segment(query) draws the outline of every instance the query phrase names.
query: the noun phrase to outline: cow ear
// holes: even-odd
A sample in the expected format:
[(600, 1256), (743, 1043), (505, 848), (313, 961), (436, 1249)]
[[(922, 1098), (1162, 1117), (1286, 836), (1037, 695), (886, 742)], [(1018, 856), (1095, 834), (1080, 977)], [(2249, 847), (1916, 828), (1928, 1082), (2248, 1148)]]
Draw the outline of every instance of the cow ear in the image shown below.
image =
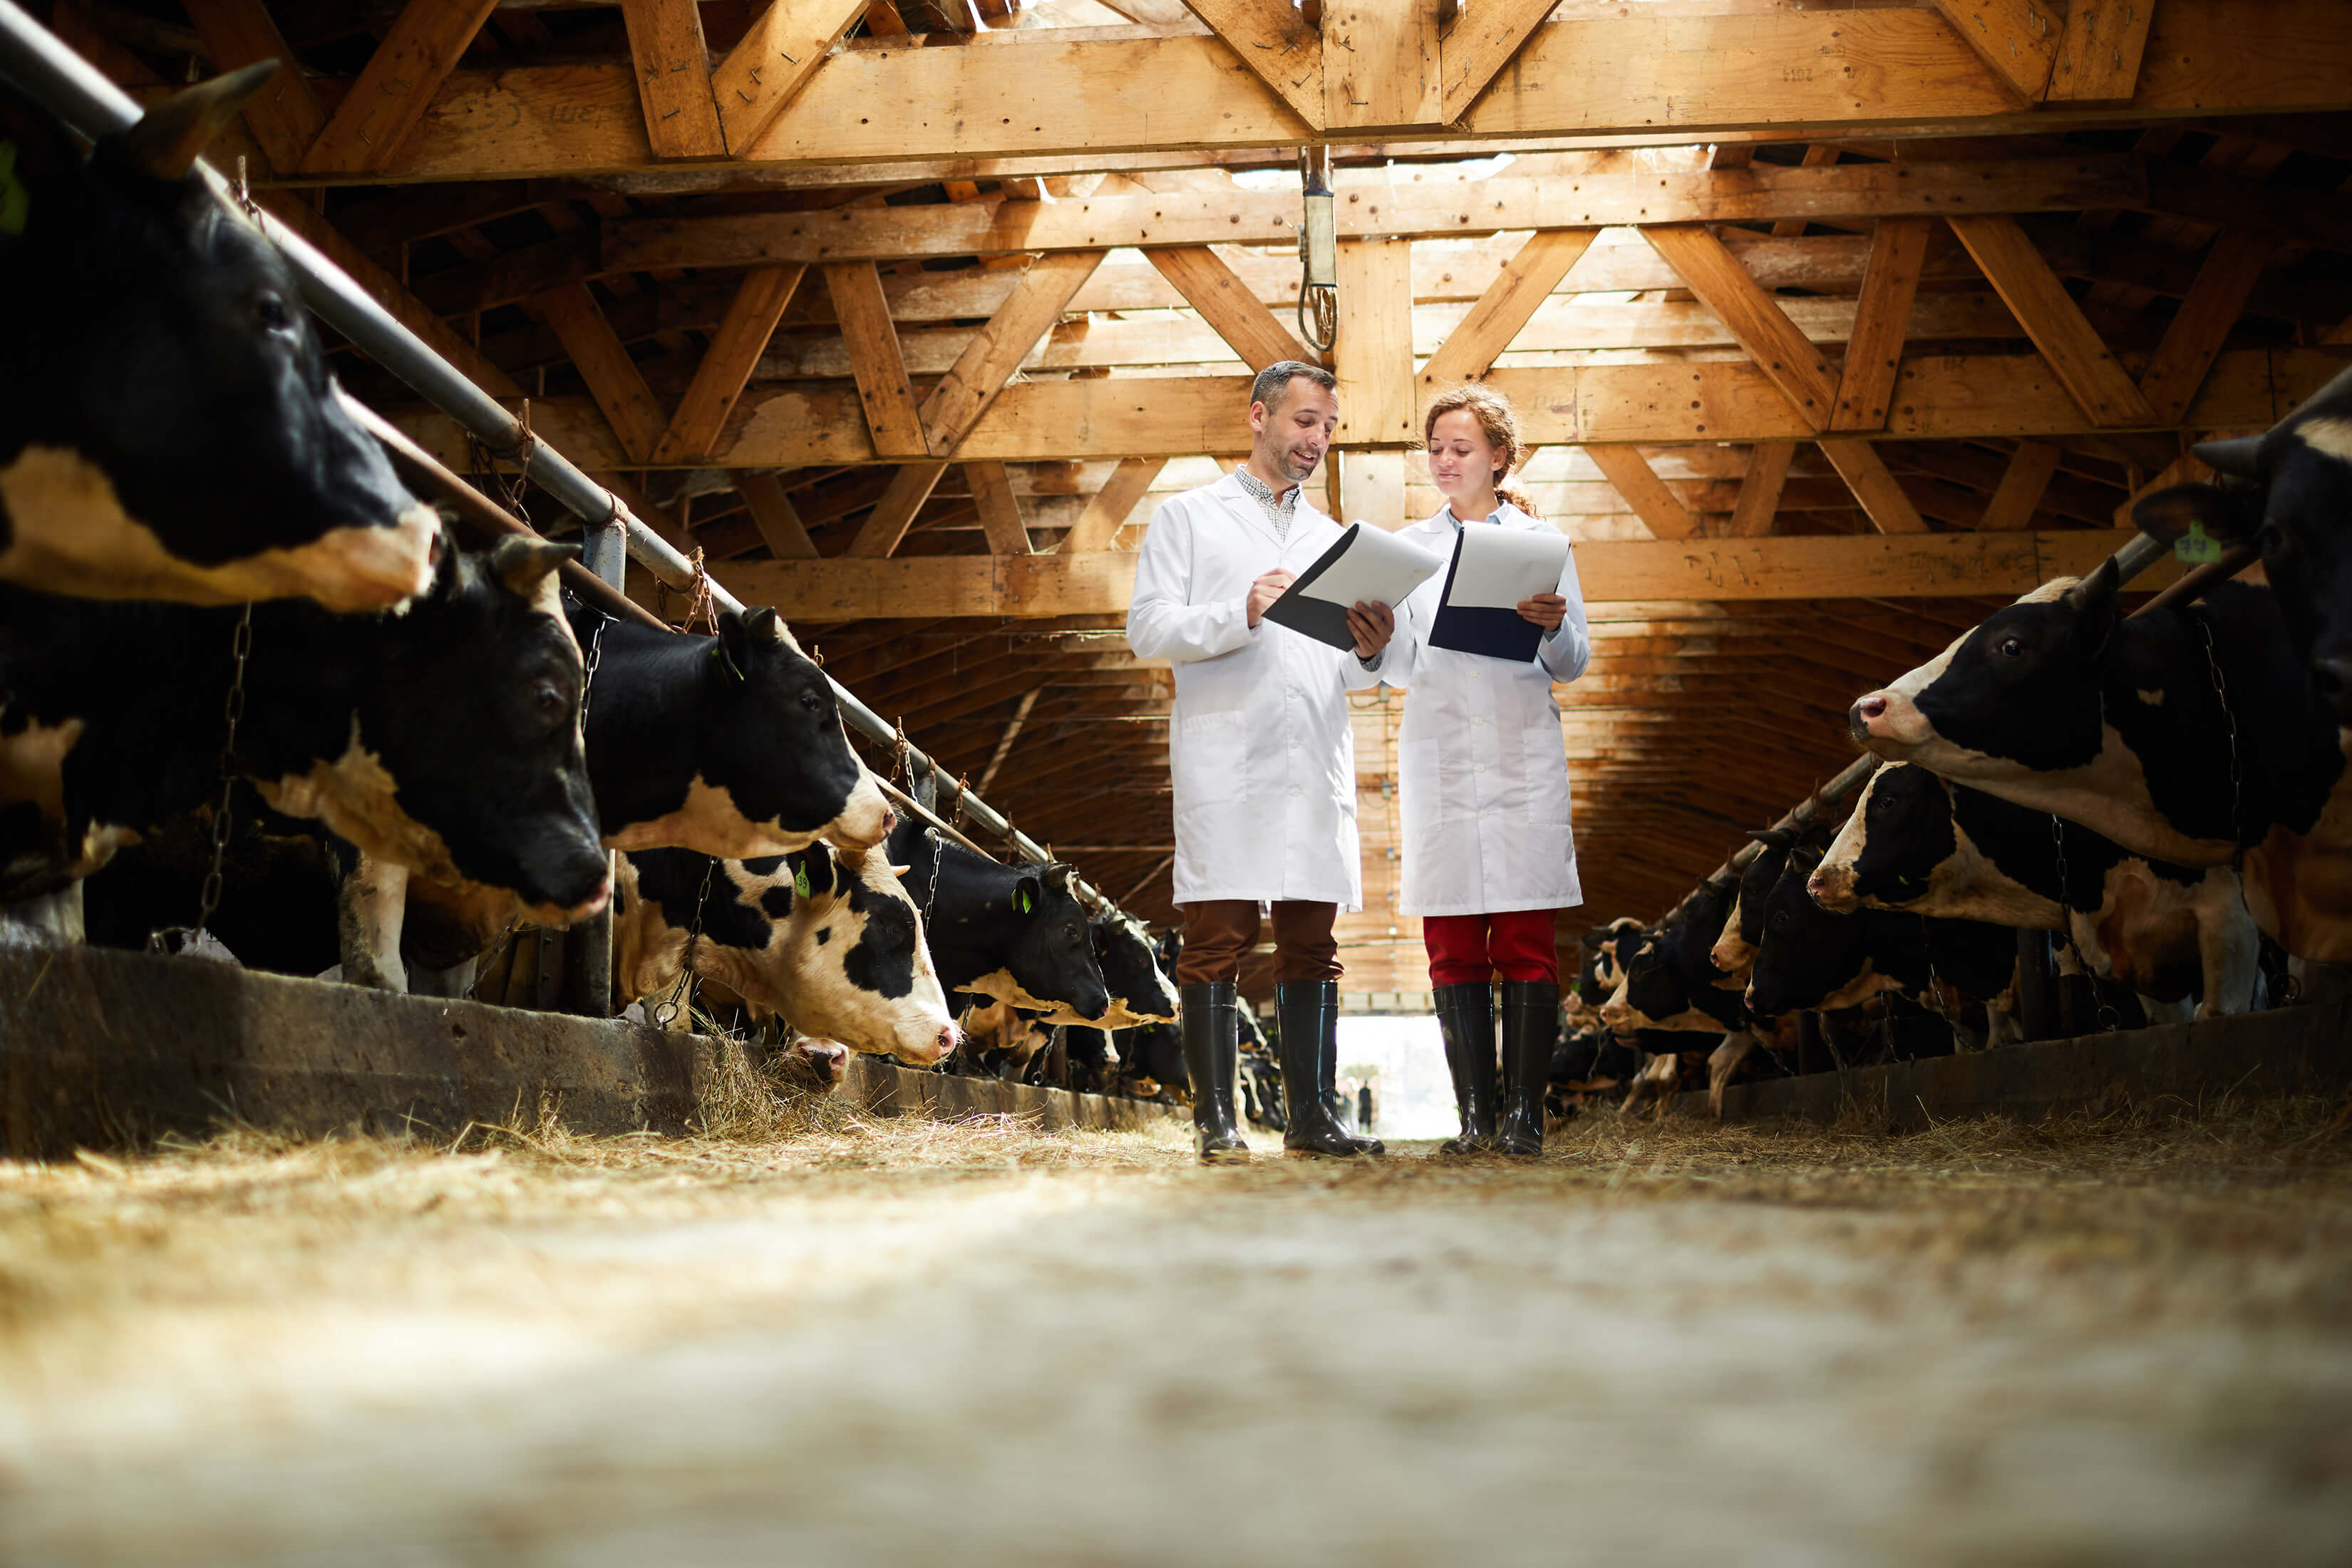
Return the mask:
[(2076, 636), (2094, 658), (2104, 648), (2118, 617), (2121, 580), (2117, 565), (2111, 557), (2091, 574), (2078, 581), (2063, 596), (2063, 603), (2077, 615)]
[(2260, 491), (2200, 483), (2185, 483), (2153, 493), (2136, 502), (2131, 515), (2140, 531), (2159, 541), (2176, 542), (2185, 536), (2192, 526), (2201, 524), (2208, 536), (2233, 542), (2242, 542), (2260, 529), (2257, 507)]
[(501, 539), (492, 549), (488, 564), (506, 588), (520, 597), (530, 598), (550, 575), (557, 572), (564, 561), (579, 559), (581, 552), (579, 545), (552, 543), (531, 536), (511, 535)]
[(725, 666), (739, 681), (751, 664), (751, 628), (749, 616), (759, 612), (748, 613), (730, 607), (720, 609), (716, 622), (717, 651)]
[(134, 166), (156, 179), (175, 181), (185, 176), (211, 142), (238, 116), (244, 107), (279, 68), (275, 58), (256, 63), (186, 89), (150, 110), (121, 136), (121, 150)]
[(1042, 898), (1043, 886), (1036, 875), (1025, 874), (1017, 880), (1012, 897), (1013, 907), (1017, 913), (1026, 915), (1034, 910)]
[(2252, 436), (2192, 444), (2191, 456), (2222, 474), (2249, 480), (2259, 477), (2259, 456), (2263, 436)]

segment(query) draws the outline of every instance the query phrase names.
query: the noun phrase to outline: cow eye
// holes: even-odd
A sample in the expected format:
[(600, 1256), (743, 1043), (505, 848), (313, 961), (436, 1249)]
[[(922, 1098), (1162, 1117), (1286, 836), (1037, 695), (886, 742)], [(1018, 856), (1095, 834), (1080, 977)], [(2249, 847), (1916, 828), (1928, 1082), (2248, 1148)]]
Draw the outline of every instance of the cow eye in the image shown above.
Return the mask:
[(2004, 658), (2014, 658), (2021, 657), (2023, 650), (2023, 645), (2021, 639), (2014, 637), (2004, 637), (1998, 646), (1998, 650)]
[(294, 323), (293, 317), (284, 299), (274, 291), (262, 293), (255, 300), (254, 312), (257, 322), (266, 332), (284, 332), (291, 330)]
[(534, 704), (544, 716), (558, 719), (563, 715), (565, 705), (562, 695), (553, 682), (541, 681), (535, 684), (531, 694)]
[(808, 690), (802, 693), (799, 700), (802, 706), (807, 710), (813, 713), (823, 711), (824, 704), (824, 699), (814, 690)]

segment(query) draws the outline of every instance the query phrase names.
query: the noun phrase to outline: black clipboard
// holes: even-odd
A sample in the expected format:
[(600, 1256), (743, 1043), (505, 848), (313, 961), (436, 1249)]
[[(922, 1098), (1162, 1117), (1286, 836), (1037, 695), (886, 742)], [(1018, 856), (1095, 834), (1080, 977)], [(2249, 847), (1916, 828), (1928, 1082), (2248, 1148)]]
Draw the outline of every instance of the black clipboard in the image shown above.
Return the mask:
[(1523, 618), (1513, 606), (1455, 606), (1450, 603), (1467, 530), (1457, 531), (1454, 552), (1448, 565), (1444, 590), (1427, 637), (1430, 646), (1525, 664), (1536, 658), (1545, 629)]
[(1330, 547), (1266, 608), (1262, 617), (1351, 654), (1356, 651), (1356, 640), (1346, 620), (1350, 606), (1307, 597), (1304, 592), (1349, 550), (1362, 522), (1350, 522)]

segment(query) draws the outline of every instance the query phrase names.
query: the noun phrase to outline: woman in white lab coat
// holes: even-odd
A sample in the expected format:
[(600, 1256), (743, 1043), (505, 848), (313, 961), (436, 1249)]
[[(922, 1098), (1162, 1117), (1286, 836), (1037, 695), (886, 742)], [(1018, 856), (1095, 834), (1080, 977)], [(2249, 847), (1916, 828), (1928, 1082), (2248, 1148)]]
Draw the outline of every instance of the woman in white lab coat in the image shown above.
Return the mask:
[[(1553, 913), (1581, 903), (1570, 821), (1570, 796), (1560, 718), (1551, 685), (1578, 678), (1590, 659), (1590, 639), (1572, 553), (1563, 564), (1556, 590), (1518, 603), (1519, 616), (1544, 629), (1535, 657), (1521, 663), (1431, 646), (1427, 638), (1448, 574), (1434, 575), (1402, 605), (1381, 678), (1407, 689), (1399, 742), (1402, 912), (1422, 916), (1436, 1006), (1464, 1128), (1446, 1152), (1541, 1153), (1544, 1091), (1559, 1027), (1559, 990)], [(1501, 394), (1474, 384), (1443, 393), (1430, 404), (1423, 426), (1432, 479), (1449, 504), (1402, 535), (1448, 557), (1465, 527), (1550, 531), (1503, 481), (1525, 454), (1516, 413)], [(1501, 1094), (1497, 1104), (1496, 1015), (1491, 983), (1502, 981)]]

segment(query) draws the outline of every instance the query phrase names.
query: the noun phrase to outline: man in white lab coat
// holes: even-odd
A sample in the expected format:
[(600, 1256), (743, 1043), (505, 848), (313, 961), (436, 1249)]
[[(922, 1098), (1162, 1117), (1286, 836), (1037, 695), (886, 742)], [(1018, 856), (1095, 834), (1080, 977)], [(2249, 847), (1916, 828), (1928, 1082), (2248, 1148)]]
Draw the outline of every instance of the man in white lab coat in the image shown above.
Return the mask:
[(1287, 1119), (1285, 1149), (1339, 1156), (1383, 1152), (1379, 1141), (1349, 1135), (1330, 1112), (1336, 1070), (1339, 962), (1331, 927), (1340, 907), (1361, 907), (1353, 752), (1345, 691), (1373, 687), (1394, 620), (1388, 606), (1359, 604), (1349, 614), (1353, 654), (1264, 619), (1264, 611), (1341, 535), (1340, 526), (1306, 502), (1301, 484), (1324, 458), (1339, 416), (1334, 378), (1319, 367), (1286, 361), (1259, 373), (1251, 388), (1252, 455), (1234, 473), (1161, 503), (1141, 548), (1127, 634), (1138, 658), (1171, 659), (1177, 687), (1170, 734), (1175, 837), (1174, 897), (1186, 920), (1177, 970), (1184, 1056), (1192, 1084), (1197, 1148), (1204, 1163), (1247, 1157), (1234, 1121), (1239, 962), (1257, 942), (1261, 904), (1270, 904), (1275, 938), (1279, 1058)]

